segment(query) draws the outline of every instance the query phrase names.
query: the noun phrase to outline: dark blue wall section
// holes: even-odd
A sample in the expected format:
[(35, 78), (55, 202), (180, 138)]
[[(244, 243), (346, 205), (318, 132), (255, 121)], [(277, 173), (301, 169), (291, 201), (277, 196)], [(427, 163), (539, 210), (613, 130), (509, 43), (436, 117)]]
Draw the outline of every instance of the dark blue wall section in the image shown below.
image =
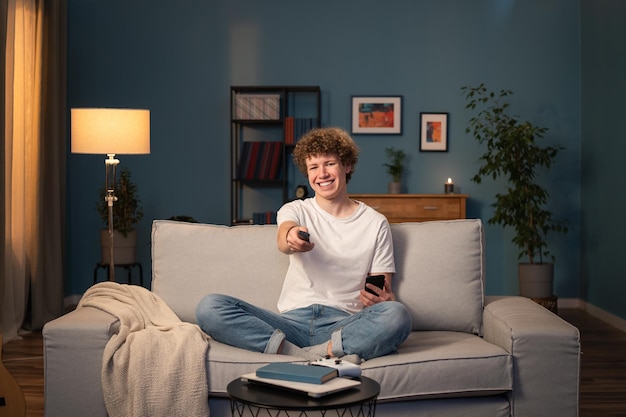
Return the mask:
[[(139, 256), (148, 277), (150, 273), (150, 220), (185, 214), (204, 222), (229, 224), (229, 86), (234, 85), (320, 85), (323, 93), (323, 124), (350, 128), (350, 100), (353, 95), (403, 95), (403, 133), (395, 136), (354, 135), (363, 152), (349, 191), (356, 193), (385, 193), (389, 179), (383, 167), (385, 147), (403, 148), (409, 154), (405, 188), (410, 193), (442, 193), (444, 180), (451, 176), (462, 193), (469, 193), (468, 216), (488, 220), (494, 194), (506, 184), (486, 182), (478, 186), (469, 181), (476, 171), (481, 148), (464, 132), (470, 115), (465, 109), (460, 87), (484, 82), (492, 89), (513, 89), (513, 112), (549, 130), (544, 143), (566, 146), (555, 167), (541, 177), (552, 195), (550, 207), (558, 218), (567, 218), (575, 229), (568, 234), (550, 237), (551, 248), (557, 257), (555, 291), (559, 297), (580, 297), (581, 147), (581, 55), (580, 2), (568, 0), (453, 0), (439, 1), (411, 0), (390, 2), (319, 0), (314, 2), (203, 0), (69, 0), (69, 107), (109, 106), (150, 108), (152, 153), (145, 156), (119, 156), (122, 164), (131, 168), (146, 214), (138, 228), (140, 239)], [(68, 155), (68, 295), (82, 293), (91, 283), (93, 267), (99, 256), (98, 230), (101, 226), (94, 208), (104, 169), (102, 156)], [(517, 294), (517, 250), (511, 243), (511, 231), (486, 225), (487, 294)], [(450, 112), (449, 153), (419, 153), (419, 112)]]
[(581, 277), (580, 298), (626, 320), (626, 304), (623, 299), (626, 292), (626, 264), (623, 260), (625, 247), (624, 238), (626, 231), (626, 193), (626, 171), (624, 165), (624, 156), (626, 152), (626, 140), (623, 127), (624, 99), (626, 91), (626, 27), (623, 20), (626, 15), (626, 3), (618, 0), (602, 0), (598, 1), (584, 0), (581, 14), (582, 18), (582, 162), (582, 233), (583, 263)]

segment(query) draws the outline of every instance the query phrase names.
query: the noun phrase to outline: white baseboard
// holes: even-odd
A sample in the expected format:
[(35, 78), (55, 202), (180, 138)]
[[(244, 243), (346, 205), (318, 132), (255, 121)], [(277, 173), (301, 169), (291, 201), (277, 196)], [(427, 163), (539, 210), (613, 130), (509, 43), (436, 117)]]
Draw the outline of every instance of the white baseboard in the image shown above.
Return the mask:
[(584, 310), (595, 317), (624, 332), (626, 332), (626, 320), (625, 320), (594, 305), (589, 303), (584, 303)]
[(584, 310), (591, 315), (620, 330), (626, 333), (626, 320), (623, 319), (592, 304), (580, 299), (558, 299), (558, 308), (576, 308)]
[(584, 309), (584, 303), (582, 300), (574, 298), (559, 298), (558, 301), (558, 307), (561, 308), (571, 308)]

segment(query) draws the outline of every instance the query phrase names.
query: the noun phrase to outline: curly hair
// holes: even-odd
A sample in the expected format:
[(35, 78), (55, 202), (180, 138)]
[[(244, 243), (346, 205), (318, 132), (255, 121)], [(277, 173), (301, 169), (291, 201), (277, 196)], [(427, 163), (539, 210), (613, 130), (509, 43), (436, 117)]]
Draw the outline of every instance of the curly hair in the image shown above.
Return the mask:
[(293, 155), (294, 162), (302, 173), (307, 177), (307, 170), (306, 161), (309, 157), (332, 154), (337, 155), (340, 161), (344, 165), (351, 165), (352, 169), (346, 176), (346, 182), (349, 182), (358, 160), (359, 149), (354, 141), (347, 132), (339, 128), (333, 127), (316, 128), (303, 135), (294, 148)]

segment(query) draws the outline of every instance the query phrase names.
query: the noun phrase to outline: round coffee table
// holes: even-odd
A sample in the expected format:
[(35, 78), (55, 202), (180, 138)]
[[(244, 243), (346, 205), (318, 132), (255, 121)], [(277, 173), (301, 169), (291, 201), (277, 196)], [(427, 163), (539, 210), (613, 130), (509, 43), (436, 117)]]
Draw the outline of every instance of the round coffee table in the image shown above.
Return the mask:
[(320, 398), (312, 398), (303, 393), (293, 392), (268, 385), (250, 382), (245, 382), (240, 379), (233, 380), (226, 388), (230, 399), (232, 417), (257, 416), (260, 410), (266, 410), (268, 416), (289, 416), (289, 411), (295, 411), (294, 415), (301, 416), (306, 416), (308, 411), (319, 411), (318, 415), (324, 416), (328, 410), (338, 410), (337, 415), (347, 415), (369, 417), (374, 417), (377, 397), (380, 391), (380, 385), (375, 381), (366, 377), (360, 377), (361, 385), (341, 392), (330, 394)]

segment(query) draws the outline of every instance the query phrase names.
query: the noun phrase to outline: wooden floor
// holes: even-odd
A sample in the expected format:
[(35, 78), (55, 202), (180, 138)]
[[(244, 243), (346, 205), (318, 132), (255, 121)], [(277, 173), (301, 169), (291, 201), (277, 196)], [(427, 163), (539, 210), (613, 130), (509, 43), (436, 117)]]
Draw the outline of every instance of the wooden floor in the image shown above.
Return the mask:
[[(580, 329), (582, 337), (581, 377), (580, 394), (580, 417), (626, 417), (626, 334), (581, 310), (573, 309), (561, 309), (559, 315)], [(26, 400), (28, 417), (38, 417), (43, 416), (44, 403), (43, 396), (43, 346), (41, 334), (25, 335), (23, 340), (5, 344), (2, 356), (4, 365), (22, 387)]]

